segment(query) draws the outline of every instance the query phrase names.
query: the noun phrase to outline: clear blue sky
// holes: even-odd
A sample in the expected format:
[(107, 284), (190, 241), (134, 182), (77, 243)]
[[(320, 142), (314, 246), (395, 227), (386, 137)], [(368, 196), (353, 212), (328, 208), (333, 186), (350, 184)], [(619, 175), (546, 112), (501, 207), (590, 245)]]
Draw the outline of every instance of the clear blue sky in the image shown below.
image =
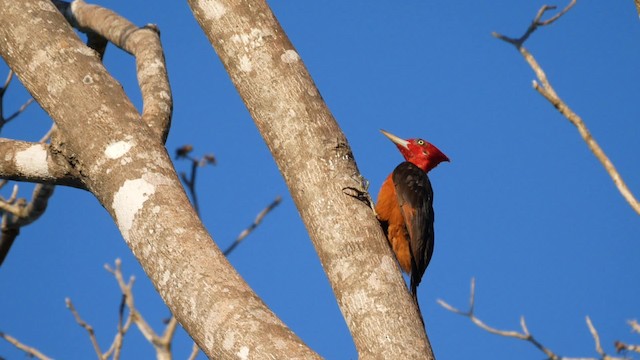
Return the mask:
[[(271, 6), (308, 67), (326, 101), (348, 138), (361, 171), (370, 181), (373, 195), (401, 158), (394, 146), (378, 132), (381, 127), (403, 137), (422, 137), (435, 144), (453, 160), (432, 171), (436, 216), (436, 245), (434, 257), (418, 292), (432, 345), (439, 359), (540, 359), (544, 355), (528, 344), (489, 334), (435, 304), (440, 297), (461, 308), (467, 305), (470, 278), (477, 277), (476, 314), (488, 323), (504, 329), (518, 329), (519, 316), (525, 315), (532, 334), (562, 356), (596, 356), (584, 318), (590, 315), (608, 352), (613, 353), (613, 340), (640, 343), (640, 336), (631, 334), (625, 321), (639, 317), (640, 249), (640, 217), (632, 211), (571, 124), (530, 87), (535, 76), (514, 48), (489, 36), (493, 30), (516, 37), (522, 34), (543, 1), (458, 1), (346, 2), (270, 1)], [(198, 189), (203, 221), (221, 247), (226, 247), (277, 194), (285, 197), (283, 202), (229, 259), (264, 301), (310, 346), (328, 359), (356, 359), (356, 351), (299, 215), (265, 145), (214, 52), (183, 1), (165, 1), (153, 3), (101, 1), (139, 25), (156, 22), (161, 30), (175, 103), (173, 123), (167, 146), (171, 153), (186, 142), (195, 145), (195, 154), (214, 153), (220, 164), (200, 170)], [(89, 193), (58, 187), (46, 215), (36, 223), (24, 229), (0, 271), (0, 329), (58, 359), (89, 359), (94, 357), (89, 339), (65, 308), (64, 297), (71, 297), (81, 314), (95, 329), (105, 349), (113, 338), (120, 295), (115, 281), (102, 265), (122, 257), (125, 273), (136, 275), (135, 295), (140, 312), (158, 329), (169, 313), (126, 246), (109, 216)], [(582, 1), (557, 23), (534, 34), (527, 45), (545, 69), (560, 96), (580, 114), (633, 191), (640, 196), (640, 85), (640, 22), (632, 1)], [(36, 105), (4, 129), (1, 136), (30, 140), (40, 138), (51, 122)], [(140, 107), (133, 59), (110, 45), (104, 62)], [(125, 339), (124, 359), (153, 358), (153, 351), (134, 328)], [(29, 97), (23, 89), (14, 85), (7, 94), (6, 112), (12, 111)], [(191, 344), (185, 333), (179, 333), (174, 346), (176, 359), (187, 358)], [(0, 340), (0, 357), (22, 359), (23, 354)], [(23, 184), (21, 194), (29, 197), (31, 187)], [(188, 170), (188, 163), (177, 163), (177, 169)], [(6, 65), (0, 65), (0, 76), (6, 73)]]

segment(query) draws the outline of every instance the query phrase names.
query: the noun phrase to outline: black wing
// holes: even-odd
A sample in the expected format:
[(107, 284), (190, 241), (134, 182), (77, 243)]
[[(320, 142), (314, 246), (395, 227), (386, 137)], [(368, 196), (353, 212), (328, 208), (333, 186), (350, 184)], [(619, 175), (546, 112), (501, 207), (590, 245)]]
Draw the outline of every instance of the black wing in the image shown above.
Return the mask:
[(394, 169), (393, 180), (399, 204), (402, 211), (409, 238), (412, 264), (411, 275), (411, 289), (413, 296), (417, 299), (416, 290), (431, 259), (434, 246), (434, 234), (433, 225), (434, 221), (433, 202), (433, 192), (431, 184), (425, 172), (410, 162), (403, 162)]

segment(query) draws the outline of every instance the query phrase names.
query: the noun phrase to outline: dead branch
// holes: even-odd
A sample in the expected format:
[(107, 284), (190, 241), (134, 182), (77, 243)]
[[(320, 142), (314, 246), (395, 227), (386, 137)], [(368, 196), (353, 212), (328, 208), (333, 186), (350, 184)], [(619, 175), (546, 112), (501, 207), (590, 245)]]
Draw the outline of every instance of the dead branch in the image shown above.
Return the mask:
[(535, 73), (538, 80), (533, 80), (533, 87), (537, 91), (546, 99), (566, 118), (577, 128), (581, 136), (595, 156), (603, 165), (621, 194), (634, 210), (640, 215), (640, 204), (621, 177), (613, 164), (588, 130), (583, 120), (559, 97), (550, 83), (545, 73), (533, 56), (523, 45), (532, 33), (540, 27), (549, 25), (557, 20), (571, 9), (575, 4), (577, 0), (572, 0), (564, 9), (546, 21), (541, 20), (543, 15), (550, 10), (556, 9), (556, 7), (546, 5), (541, 8), (523, 36), (519, 38), (511, 38), (495, 32), (491, 33), (494, 37), (514, 45), (530, 66)]
[(180, 178), (186, 185), (192, 200), (195, 211), (200, 215), (197, 193), (195, 189), (197, 174), (197, 170), (199, 167), (203, 167), (207, 165), (216, 165), (216, 159), (214, 155), (210, 154), (205, 154), (201, 159), (190, 155), (193, 150), (193, 145), (187, 144), (176, 150), (176, 159), (188, 159), (191, 163), (191, 171), (189, 176), (184, 172), (180, 172)]
[(4, 83), (2, 87), (0, 87), (0, 133), (3, 126), (20, 115), (21, 113), (25, 111), (28, 106), (34, 101), (32, 97), (24, 103), (19, 109), (9, 116), (7, 117), (4, 116), (4, 97), (5, 93), (13, 78), (14, 72), (10, 70)]
[(98, 359), (104, 359), (104, 355), (98, 343), (93, 327), (83, 320), (75, 308), (70, 298), (66, 298), (65, 300), (67, 308), (70, 310), (78, 324), (79, 325), (86, 330), (89, 335), (90, 340), (97, 355)]
[(501, 336), (522, 340), (530, 343), (546, 355), (547, 359), (554, 360), (625, 360), (625, 358), (612, 357), (606, 354), (602, 349), (598, 334), (589, 317), (586, 318), (587, 324), (595, 342), (596, 350), (601, 357), (597, 358), (579, 358), (567, 357), (558, 355), (533, 337), (526, 324), (524, 316), (521, 316), (520, 321), (521, 332), (512, 330), (502, 330), (489, 326), (475, 315), (475, 278), (472, 278), (470, 291), (469, 308), (467, 311), (459, 310), (441, 299), (436, 300), (443, 308), (456, 314), (467, 317), (478, 327), (490, 333)]
[(280, 204), (282, 200), (282, 196), (277, 196), (271, 203), (258, 214), (251, 225), (241, 232), (233, 243), (224, 251), (224, 255), (227, 256), (252, 232), (253, 232), (262, 221), (265, 216), (276, 207)]
[(96, 5), (86, 3), (82, 0), (77, 0), (70, 4), (65, 1), (55, 0), (54, 2), (70, 24), (88, 35), (88, 45), (96, 50), (102, 59), (107, 40), (136, 58), (137, 76), (143, 100), (142, 120), (157, 134), (165, 141), (170, 127), (173, 105), (171, 90), (169, 84), (164, 55), (160, 39), (160, 31), (156, 25), (149, 24), (139, 28), (125, 18), (110, 10)]
[[(162, 336), (158, 335), (148, 323), (136, 308), (132, 288), (135, 279), (132, 276), (127, 284), (124, 280), (121, 268), (121, 259), (115, 259), (115, 267), (112, 268), (108, 265), (104, 265), (106, 270), (113, 274), (123, 295), (123, 301), (129, 309), (130, 316), (129, 317), (145, 338), (156, 350), (157, 358), (170, 360), (172, 358), (171, 351), (171, 345), (178, 323), (174, 316), (169, 320)], [(122, 335), (128, 330), (128, 325)]]
[(0, 338), (3, 338), (17, 348), (25, 352), (28, 356), (36, 358), (40, 360), (53, 360), (42, 353), (38, 350), (32, 347), (26, 345), (22, 343), (18, 340), (10, 335), (0, 332)]

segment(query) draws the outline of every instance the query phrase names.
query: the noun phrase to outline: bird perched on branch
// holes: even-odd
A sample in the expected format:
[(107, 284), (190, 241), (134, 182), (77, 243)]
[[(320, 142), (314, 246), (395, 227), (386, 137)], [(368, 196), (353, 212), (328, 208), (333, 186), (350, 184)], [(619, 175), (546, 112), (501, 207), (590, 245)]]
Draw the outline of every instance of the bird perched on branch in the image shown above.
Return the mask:
[(380, 190), (377, 203), (375, 209), (383, 229), (399, 263), (404, 272), (410, 274), (410, 286), (412, 295), (417, 305), (417, 288), (431, 259), (434, 246), (434, 230), (433, 191), (427, 173), (443, 161), (449, 161), (448, 157), (432, 144), (420, 138), (404, 140), (381, 129), (383, 134), (395, 143), (406, 161), (399, 164), (384, 182)]

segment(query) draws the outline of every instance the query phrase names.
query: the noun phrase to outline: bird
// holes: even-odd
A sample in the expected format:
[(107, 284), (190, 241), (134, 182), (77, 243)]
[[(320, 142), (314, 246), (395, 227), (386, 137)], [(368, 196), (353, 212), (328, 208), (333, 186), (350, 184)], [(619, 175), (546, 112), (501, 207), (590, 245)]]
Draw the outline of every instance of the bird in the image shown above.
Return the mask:
[(402, 270), (410, 276), (410, 287), (413, 298), (417, 306), (417, 288), (420, 283), (433, 254), (434, 246), (434, 226), (433, 191), (427, 173), (442, 162), (450, 162), (449, 158), (434, 145), (420, 138), (403, 139), (383, 130), (379, 130), (397, 146), (405, 160), (396, 167), (383, 183), (379, 192), (375, 209), (379, 220), (391, 247)]

